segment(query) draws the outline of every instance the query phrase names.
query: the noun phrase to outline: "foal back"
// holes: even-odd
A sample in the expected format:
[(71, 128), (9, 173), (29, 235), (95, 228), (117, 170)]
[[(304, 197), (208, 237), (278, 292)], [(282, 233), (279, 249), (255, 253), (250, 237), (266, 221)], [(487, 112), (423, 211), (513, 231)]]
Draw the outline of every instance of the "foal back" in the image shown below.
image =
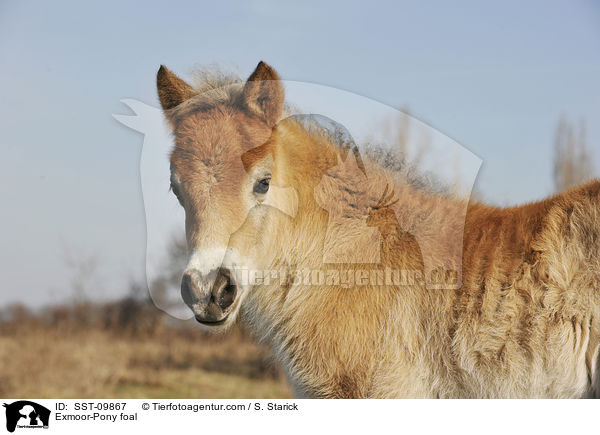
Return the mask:
[(538, 203), (504, 209), (475, 204), (470, 207), (465, 226), (463, 258), (463, 286), (452, 294), (451, 310), (446, 323), (449, 340), (449, 350), (460, 395), (479, 397), (580, 397), (600, 394), (599, 362), (600, 334), (600, 181), (596, 180)]

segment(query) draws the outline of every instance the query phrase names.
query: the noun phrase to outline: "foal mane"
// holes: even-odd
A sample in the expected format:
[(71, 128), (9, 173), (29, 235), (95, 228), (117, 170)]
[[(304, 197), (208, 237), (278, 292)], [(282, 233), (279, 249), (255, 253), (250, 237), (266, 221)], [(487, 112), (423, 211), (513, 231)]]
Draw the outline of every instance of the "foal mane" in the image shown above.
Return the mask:
[[(455, 193), (451, 186), (443, 182), (435, 174), (425, 171), (408, 161), (407, 157), (385, 144), (375, 143), (356, 144), (349, 132), (344, 126), (325, 116), (313, 114), (294, 114), (289, 117), (298, 123), (311, 139), (323, 139), (326, 144), (338, 152), (343, 163), (351, 153), (354, 157), (358, 167), (364, 175), (368, 178), (365, 162), (371, 162), (387, 170), (394, 175), (395, 182), (401, 185), (409, 186), (416, 191), (420, 191), (437, 196), (452, 198)], [(316, 140), (317, 143), (323, 143), (323, 141)]]
[(191, 98), (177, 106), (169, 110), (168, 116), (175, 121), (181, 120), (191, 114), (207, 110), (218, 105), (229, 104), (236, 102), (241, 94), (243, 87), (243, 81), (238, 75), (231, 72), (227, 72), (217, 66), (198, 68), (192, 74), (192, 85), (195, 95)]

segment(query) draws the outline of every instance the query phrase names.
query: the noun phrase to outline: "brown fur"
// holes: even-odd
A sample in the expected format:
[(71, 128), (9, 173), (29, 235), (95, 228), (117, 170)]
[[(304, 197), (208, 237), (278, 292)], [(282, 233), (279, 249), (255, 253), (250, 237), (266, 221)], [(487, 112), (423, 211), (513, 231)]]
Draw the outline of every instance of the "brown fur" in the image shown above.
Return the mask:
[[(331, 138), (290, 119), (275, 124), (281, 113), (283, 94), (275, 72), (261, 62), (251, 80), (213, 99), (198, 95), (172, 108), (173, 96), (182, 97), (176, 81), (174, 93), (163, 89), (159, 79), (159, 95), (175, 129), (175, 148), (170, 162), (186, 214), (188, 242), (192, 250), (222, 242), (252, 261), (252, 267), (276, 271), (287, 278), (255, 285), (245, 291), (239, 312), (259, 338), (269, 343), (284, 365), (297, 394), (315, 397), (584, 397), (600, 395), (599, 359), (600, 335), (600, 181), (595, 181), (537, 203), (503, 209), (471, 202), (465, 223), (461, 216), (466, 200), (424, 192), (399, 181), (393, 171), (370, 159), (363, 159), (361, 171), (355, 172), (342, 166), (342, 150)], [(295, 272), (334, 270), (383, 274), (388, 268), (421, 272), (426, 262), (462, 270), (462, 286), (456, 290), (428, 289), (422, 280), (405, 285), (342, 285), (334, 280), (317, 286), (293, 280)], [(249, 187), (259, 171), (273, 173), (267, 201), (254, 198)], [(363, 264), (351, 260), (364, 252), (381, 253), (380, 264)], [(348, 261), (342, 264), (323, 264), (331, 249), (346, 252)], [(365, 237), (357, 223), (364, 221), (381, 231)], [(279, 210), (293, 200), (297, 201), (297, 213), (291, 216)], [(332, 225), (329, 216), (342, 214), (344, 223)], [(462, 247), (454, 243), (457, 235), (464, 237)], [(398, 202), (391, 201), (388, 187)]]

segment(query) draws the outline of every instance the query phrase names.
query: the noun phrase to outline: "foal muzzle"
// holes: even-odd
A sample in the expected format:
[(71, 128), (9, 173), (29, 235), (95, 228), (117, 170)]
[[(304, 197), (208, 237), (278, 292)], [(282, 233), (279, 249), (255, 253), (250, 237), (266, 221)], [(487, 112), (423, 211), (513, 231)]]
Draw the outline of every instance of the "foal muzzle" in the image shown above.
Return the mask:
[(216, 325), (223, 324), (227, 319), (232, 310), (238, 294), (238, 288), (232, 273), (229, 269), (221, 267), (211, 271), (207, 274), (203, 275), (196, 269), (187, 270), (183, 276), (181, 286), (181, 292), (184, 302), (190, 307), (194, 314), (197, 321), (203, 324), (210, 325)]

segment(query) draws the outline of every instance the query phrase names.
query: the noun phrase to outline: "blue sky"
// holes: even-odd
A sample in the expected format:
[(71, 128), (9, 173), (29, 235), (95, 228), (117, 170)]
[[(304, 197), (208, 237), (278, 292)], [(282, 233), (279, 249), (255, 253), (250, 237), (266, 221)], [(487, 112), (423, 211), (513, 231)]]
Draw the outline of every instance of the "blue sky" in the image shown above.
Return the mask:
[(17, 299), (34, 305), (69, 298), (70, 270), (64, 265), (65, 248), (77, 256), (98, 255), (99, 267), (92, 289), (100, 296), (118, 295), (127, 279), (143, 275), (145, 242), (144, 211), (138, 172), (142, 137), (113, 120), (111, 113), (124, 113), (120, 98), (134, 98), (156, 106), (155, 73), (161, 63), (184, 76), (198, 65), (218, 63), (247, 75), (261, 58), (275, 67), (283, 78), (332, 86), (399, 107), (409, 106), (413, 114), (480, 156), (484, 162), (476, 185), (483, 198), (495, 204), (505, 205), (538, 199), (552, 192), (551, 164), (554, 128), (560, 114), (587, 121), (588, 142), (594, 152), (595, 166), (600, 169), (600, 3), (591, 1), (469, 2), (374, 2), (365, 7), (363, 2), (206, 2), (146, 2), (137, 4), (113, 1), (90, 3), (71, 1), (0, 2), (0, 165), (2, 212), (0, 259), (0, 304)]

